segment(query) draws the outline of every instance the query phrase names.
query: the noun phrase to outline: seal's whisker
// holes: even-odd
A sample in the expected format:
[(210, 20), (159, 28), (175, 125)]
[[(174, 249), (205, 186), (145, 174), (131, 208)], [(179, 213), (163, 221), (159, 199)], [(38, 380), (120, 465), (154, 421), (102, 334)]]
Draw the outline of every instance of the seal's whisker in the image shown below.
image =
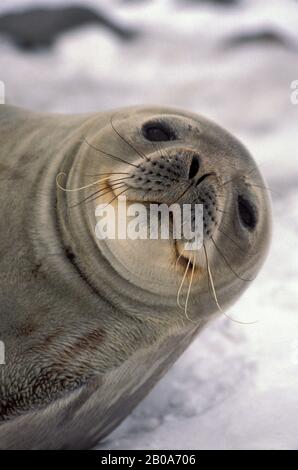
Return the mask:
[(121, 139), (124, 143), (125, 143), (131, 148), (142, 158), (148, 161), (149, 161), (149, 158), (144, 154), (137, 149), (128, 141), (123, 137), (115, 127), (113, 123), (113, 115), (112, 117), (111, 115), (110, 122), (112, 128), (115, 132)]
[(94, 196), (98, 196), (95, 198), (98, 198), (103, 196), (108, 193), (113, 191), (114, 189), (118, 189), (120, 186), (120, 188), (125, 185), (125, 183), (119, 182), (112, 185), (111, 184), (109, 188), (105, 187), (101, 188), (88, 196), (85, 198), (84, 202), (88, 200)]
[[(226, 185), (231, 183), (232, 182), (236, 179), (240, 178), (239, 175), (236, 175), (236, 176), (225, 182), (222, 185), (218, 186), (218, 190), (219, 189)], [(252, 170), (247, 173), (245, 174), (247, 175), (245, 176), (250, 175), (258, 170), (261, 165), (261, 164), (257, 165), (256, 166), (256, 167), (252, 169)], [(274, 191), (269, 188), (265, 187), (264, 188), (264, 189), (269, 189), (267, 190)], [(244, 182), (248, 185), (250, 185), (250, 184), (251, 183)], [(258, 186), (256, 185), (252, 185), (250, 186)], [(262, 187), (261, 184), (260, 187)]]
[(204, 243), (203, 242), (203, 246), (205, 257), (206, 265), (206, 269), (208, 276), (207, 274), (208, 289), (210, 296), (211, 294), (210, 285), (210, 281), (208, 271), (208, 260), (207, 251)]
[(159, 144), (158, 142), (152, 142), (153, 147), (154, 146), (158, 148), (157, 149), (162, 159), (170, 158), (169, 154), (166, 149), (162, 149), (162, 148)]
[[(125, 193), (129, 188), (125, 188), (124, 190), (119, 193), (119, 194), (114, 196), (104, 207), (103, 209), (113, 202), (116, 199), (121, 195)], [(118, 187), (117, 189), (119, 189)]]
[[(97, 191), (88, 196), (77, 203), (71, 206), (70, 207), (70, 208), (74, 208), (84, 203), (86, 203), (90, 202), (95, 199), (110, 193), (112, 192), (112, 189), (110, 187), (107, 191), (101, 194), (98, 193), (101, 191)], [(96, 194), (100, 194), (97, 197), (92, 199), (92, 197), (96, 195)], [(103, 189), (102, 187), (101, 192)], [(105, 187), (104, 189), (106, 189)]]
[(175, 269), (177, 269), (178, 264), (181, 257), (182, 257), (185, 250), (185, 248), (183, 248), (182, 251), (177, 258), (175, 264)]
[(184, 190), (182, 194), (171, 204), (173, 204), (177, 203), (179, 200), (180, 199), (184, 196), (193, 184), (192, 182), (186, 189), (187, 190)]
[(161, 147), (158, 143), (159, 142), (152, 142), (153, 147), (155, 143), (155, 147), (157, 147), (158, 152), (162, 159), (163, 157), (164, 159), (164, 155), (163, 155)]
[(120, 181), (124, 181), (125, 180), (130, 179), (130, 177), (122, 177), (120, 178), (110, 179), (110, 183), (115, 183)]
[[(111, 192), (115, 189), (119, 189), (126, 185), (123, 183), (119, 181), (113, 185), (110, 185), (110, 188), (108, 188), (104, 187), (99, 189), (80, 201), (80, 202), (70, 207), (75, 207), (85, 202), (92, 201), (98, 198), (110, 193)], [(94, 198), (92, 197), (96, 195), (97, 195), (96, 198)]]
[(238, 321), (231, 318), (224, 312), (219, 303), (217, 296), (213, 279), (209, 263), (207, 250), (205, 244), (203, 245), (204, 249), (205, 255), (206, 260), (208, 277), (212, 291), (213, 296), (216, 304), (220, 312), (221, 312), (226, 316), (233, 321), (239, 322)]
[(194, 273), (195, 267), (195, 254), (194, 254), (192, 262), (192, 265), (191, 276), (188, 288), (185, 304), (184, 310), (185, 316), (188, 320), (194, 323), (197, 323), (194, 321), (189, 317), (187, 312), (188, 304), (189, 299), (192, 285)]
[(216, 210), (224, 214), (228, 214), (229, 216), (229, 212), (223, 210), (217, 207), (216, 206)]
[[(218, 186), (217, 189), (221, 189), (223, 186), (227, 186), (226, 185), (231, 183), (237, 179), (239, 179), (239, 175), (237, 175), (235, 176), (229, 180), (225, 182), (221, 185)], [(252, 170), (247, 173), (247, 175), (249, 175), (254, 172), (257, 171), (257, 168), (253, 168)]]
[(149, 192), (153, 190), (150, 188), (149, 188), (144, 192), (143, 196), (144, 198), (149, 194), (147, 193), (151, 193)]
[(228, 184), (232, 183), (235, 179), (239, 178), (238, 174), (237, 176), (236, 176), (233, 178), (225, 182), (221, 185), (216, 188), (219, 189), (220, 189)]
[(91, 177), (95, 177), (109, 175), (130, 175), (130, 173), (128, 172), (104, 172), (106, 173), (89, 174), (83, 174), (83, 176)]
[(229, 212), (225, 211), (220, 207), (216, 206), (216, 210), (217, 210), (223, 213), (230, 214)]
[(203, 244), (203, 246), (205, 254), (207, 269), (208, 277), (212, 291), (213, 296), (217, 306), (220, 311), (224, 313), (218, 301), (212, 275), (209, 262), (207, 250), (205, 244)]
[[(280, 193), (278, 191), (274, 190), (271, 188), (267, 186), (255, 184), (250, 183), (246, 181), (245, 180), (245, 185), (252, 187), (254, 187), (266, 190), (267, 191), (269, 191), (278, 195), (280, 195)], [(237, 176), (233, 178), (232, 179), (227, 181), (217, 188), (219, 189), (226, 185), (232, 183), (236, 179), (239, 177)], [(249, 174), (252, 172), (248, 173)]]
[(217, 296), (213, 279), (209, 262), (208, 257), (207, 250), (204, 243), (204, 247), (206, 262), (207, 266), (208, 278), (210, 280), (210, 284), (212, 289), (213, 296), (216, 304), (220, 312), (224, 314), (228, 319), (236, 323), (244, 325), (253, 324), (257, 323), (255, 322), (257, 321), (249, 322), (245, 322), (237, 320), (229, 316), (222, 308), (219, 303)]
[(71, 189), (61, 186), (58, 180), (61, 175), (65, 176), (65, 177), (67, 176), (66, 173), (62, 172), (58, 174), (56, 178), (56, 184), (59, 189), (65, 192), (75, 192), (83, 190), (95, 185), (96, 185), (109, 179), (109, 177), (106, 177), (96, 181), (80, 187)]
[(277, 195), (281, 195), (279, 194), (281, 193), (267, 186), (259, 185), (246, 182), (246, 185), (253, 187), (255, 187), (269, 191)]
[(89, 142), (85, 136), (83, 136), (83, 139), (88, 146), (93, 149), (117, 161), (119, 161), (125, 164), (131, 165), (132, 166), (136, 168), (138, 168), (138, 166), (121, 158), (103, 150), (96, 146), (95, 146)]
[[(119, 194), (114, 196), (109, 202), (104, 205), (103, 210), (116, 199), (121, 195), (126, 192), (129, 188), (125, 188), (124, 190), (119, 193)], [(87, 201), (87, 202), (91, 202), (96, 200), (105, 195), (113, 192), (112, 191), (111, 189), (105, 193), (100, 195), (100, 196), (93, 197), (93, 198)], [(122, 189), (125, 185), (123, 184), (122, 186), (113, 189)]]
[[(60, 189), (65, 192), (70, 193), (74, 192), (81, 191), (84, 189), (91, 188), (89, 187), (101, 184), (110, 179), (110, 177), (109, 176), (85, 185), (86, 186), (81, 186), (78, 188), (70, 189), (62, 187), (58, 181), (59, 176), (62, 175), (67, 175), (64, 173), (59, 173), (56, 178), (56, 183), (59, 189)], [(123, 177), (125, 178), (117, 178), (109, 180), (113, 183), (117, 183), (116, 182), (125, 180), (130, 179), (127, 177)]]
[(218, 231), (219, 231), (230, 240), (243, 252), (246, 253), (246, 251), (239, 245), (235, 241), (231, 236), (226, 233), (221, 229), (218, 227), (217, 226)]
[(184, 274), (177, 293), (177, 304), (179, 308), (183, 309), (183, 307), (180, 302), (180, 294), (184, 284), (184, 282), (186, 278), (191, 261), (190, 257), (188, 260), (188, 261)]
[(229, 268), (233, 273), (236, 277), (243, 281), (248, 282), (250, 282), (254, 279), (249, 279), (241, 277), (233, 268), (228, 261), (226, 257), (219, 248), (215, 241), (213, 237), (211, 235), (211, 239), (214, 245), (218, 252), (224, 260), (227, 265)]

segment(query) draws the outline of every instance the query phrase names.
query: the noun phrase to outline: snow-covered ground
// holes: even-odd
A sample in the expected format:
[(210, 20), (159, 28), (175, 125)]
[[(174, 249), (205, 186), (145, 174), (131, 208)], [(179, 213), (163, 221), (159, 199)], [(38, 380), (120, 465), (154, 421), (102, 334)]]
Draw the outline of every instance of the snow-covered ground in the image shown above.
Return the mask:
[[(103, 29), (89, 27), (64, 34), (52, 50), (24, 54), (1, 39), (0, 50), (0, 78), (5, 84), (7, 102), (35, 109), (66, 112), (78, 112), (145, 103), (174, 105), (207, 115), (232, 131), (246, 144), (260, 165), (272, 191), (274, 220), (273, 242), (269, 257), (260, 275), (228, 314), (243, 321), (259, 320), (251, 325), (241, 325), (222, 318), (211, 324), (184, 354), (163, 380), (126, 420), (99, 448), (114, 449), (163, 449), (236, 449), (241, 448), (298, 449), (298, 207), (298, 105), (292, 105), (290, 83), (298, 78), (298, 2), (294, 0), (239, 0), (238, 6), (220, 7), (197, 1), (170, 0), (138, 1), (111, 0), (107, 1), (91, 0), (82, 3), (101, 7), (120, 22), (140, 31), (139, 38), (128, 43), (119, 40)], [(274, 31), (286, 39), (286, 44), (259, 42), (236, 46), (228, 45), (228, 40), (239, 34), (256, 31)], [(72, 1), (2, 0), (0, 12), (15, 6), (23, 7), (29, 4), (76, 3)]]

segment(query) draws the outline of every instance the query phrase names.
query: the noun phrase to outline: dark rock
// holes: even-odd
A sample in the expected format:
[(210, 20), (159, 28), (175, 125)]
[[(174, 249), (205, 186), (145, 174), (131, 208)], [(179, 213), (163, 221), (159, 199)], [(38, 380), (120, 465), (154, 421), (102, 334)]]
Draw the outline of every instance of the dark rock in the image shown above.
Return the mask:
[(21, 48), (30, 50), (42, 47), (49, 47), (54, 43), (58, 36), (67, 31), (81, 26), (93, 24), (99, 25), (108, 29), (122, 39), (127, 40), (131, 39), (136, 35), (135, 31), (126, 29), (116, 24), (110, 19), (101, 13), (85, 7), (73, 6), (74, 7), (54, 8), (34, 8), (19, 12), (12, 12), (5, 14), (0, 17), (0, 33), (6, 36)]
[(208, 3), (217, 5), (230, 6), (235, 5), (239, 3), (239, 0), (187, 0), (188, 2), (197, 3)]
[(291, 42), (289, 38), (285, 37), (282, 33), (272, 30), (263, 30), (259, 31), (245, 32), (235, 36), (231, 38), (226, 41), (226, 45), (234, 47), (247, 45), (254, 44), (276, 45), (288, 48), (293, 48), (294, 45)]

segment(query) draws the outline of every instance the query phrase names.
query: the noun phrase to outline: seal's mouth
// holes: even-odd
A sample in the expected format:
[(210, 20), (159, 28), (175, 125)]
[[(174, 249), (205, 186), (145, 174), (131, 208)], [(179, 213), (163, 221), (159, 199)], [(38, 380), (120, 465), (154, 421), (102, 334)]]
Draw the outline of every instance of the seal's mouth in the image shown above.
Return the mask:
[(194, 276), (198, 276), (202, 274), (203, 268), (198, 261), (198, 251), (185, 250), (183, 247), (183, 242), (180, 240), (174, 240), (174, 261), (175, 265), (179, 270), (182, 274), (186, 273), (186, 277), (190, 277), (190, 272)]
[[(182, 275), (186, 272), (186, 277), (190, 277), (190, 272), (194, 276), (196, 276), (202, 272), (202, 268), (198, 262), (198, 251), (188, 250), (185, 249), (185, 243), (180, 239), (176, 239), (172, 237), (169, 237), (169, 241), (173, 247), (173, 258), (171, 264), (175, 266), (175, 269), (179, 271)], [(116, 204), (118, 197), (121, 193), (123, 189), (115, 189), (108, 179), (105, 183), (105, 187), (108, 194), (106, 197), (107, 204)], [(141, 204), (149, 210), (151, 204), (159, 204), (159, 202), (155, 200), (149, 201), (151, 200), (141, 201), (134, 197), (130, 199), (128, 193), (127, 197), (127, 201), (131, 204)]]

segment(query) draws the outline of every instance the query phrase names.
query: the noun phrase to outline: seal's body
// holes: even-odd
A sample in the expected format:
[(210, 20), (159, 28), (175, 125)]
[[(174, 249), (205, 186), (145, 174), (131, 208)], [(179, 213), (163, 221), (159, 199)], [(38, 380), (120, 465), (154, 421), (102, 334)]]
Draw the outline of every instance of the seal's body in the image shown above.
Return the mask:
[[(0, 111), (1, 258), (0, 317), (0, 340), (5, 343), (6, 365), (0, 365), (0, 448), (87, 448), (93, 446), (121, 422), (167, 370), (211, 316), (230, 305), (242, 292), (259, 269), (267, 250), (270, 231), (270, 208), (263, 181), (254, 162), (242, 145), (227, 132), (201, 117), (173, 109), (149, 108), (131, 108), (112, 112), (72, 116), (37, 114), (2, 105)], [(108, 203), (124, 191), (130, 202), (192, 203), (194, 199), (203, 204), (206, 213), (204, 230), (205, 242), (201, 253), (191, 255), (184, 251), (182, 242), (171, 240), (98, 240), (94, 235), (96, 205), (99, 200)], [(64, 192), (57, 187), (56, 178), (62, 171), (67, 177), (65, 188), (83, 190)], [(97, 186), (93, 175), (101, 176)]]

